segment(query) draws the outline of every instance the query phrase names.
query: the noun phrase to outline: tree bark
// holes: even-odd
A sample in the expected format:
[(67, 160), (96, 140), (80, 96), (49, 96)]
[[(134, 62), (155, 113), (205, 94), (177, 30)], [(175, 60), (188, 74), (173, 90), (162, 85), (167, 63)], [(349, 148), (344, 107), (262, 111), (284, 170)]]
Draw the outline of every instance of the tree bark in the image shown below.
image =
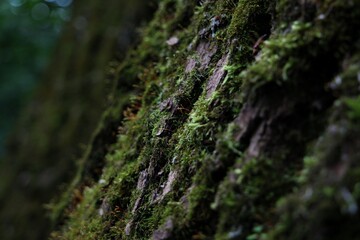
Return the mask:
[(154, 16), (142, 33), (142, 40), (120, 63), (116, 63), (108, 78), (116, 85), (109, 97), (113, 102), (105, 111), (92, 140), (80, 161), (76, 176), (60, 198), (49, 205), (51, 217), (56, 226), (50, 237), (54, 239), (267, 239), (356, 239), (360, 237), (359, 189), (360, 105), (360, 53), (360, 1), (240, 0), (216, 1), (162, 0)]

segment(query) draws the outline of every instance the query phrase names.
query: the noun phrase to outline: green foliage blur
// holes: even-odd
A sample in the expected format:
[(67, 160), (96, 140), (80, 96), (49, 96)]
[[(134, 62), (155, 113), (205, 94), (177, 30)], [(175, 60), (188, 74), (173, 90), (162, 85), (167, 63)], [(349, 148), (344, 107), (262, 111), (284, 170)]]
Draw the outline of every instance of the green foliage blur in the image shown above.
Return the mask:
[(0, 3), (0, 157), (4, 152), (4, 143), (6, 138), (17, 119), (22, 108), (29, 99), (39, 81), (46, 66), (49, 60), (62, 26), (69, 18), (70, 9), (72, 0), (1, 0)]

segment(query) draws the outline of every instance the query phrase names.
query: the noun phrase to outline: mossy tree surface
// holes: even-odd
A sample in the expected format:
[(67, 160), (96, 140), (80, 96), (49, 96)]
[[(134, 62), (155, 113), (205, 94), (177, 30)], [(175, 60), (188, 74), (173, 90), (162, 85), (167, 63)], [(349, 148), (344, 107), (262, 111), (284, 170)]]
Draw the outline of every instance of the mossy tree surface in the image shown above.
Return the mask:
[(185, 1), (161, 0), (158, 12), (145, 31), (142, 42), (119, 67), (116, 75), (120, 86), (123, 80), (138, 78), (139, 93), (131, 98), (132, 106), (124, 112), (124, 121), (119, 126), (118, 139), (102, 161), (103, 167), (100, 172), (92, 154), (99, 146), (93, 144), (84, 158), (78, 176), (58, 204), (53, 206), (53, 219), (62, 220), (61, 228), (52, 234), (53, 239), (326, 239), (354, 239), (359, 237), (359, 179), (358, 173), (359, 115), (359, 53), (360, 1), (264, 1), (250, 0), (228, 1)]
[[(124, 111), (124, 119), (119, 128), (117, 139), (103, 159), (94, 158), (94, 153), (104, 146), (93, 144), (85, 155), (77, 177), (58, 204), (53, 205), (53, 219), (62, 223), (52, 235), (54, 239), (316, 239), (357, 239), (360, 235), (358, 205), (360, 199), (358, 170), (359, 120), (359, 53), (360, 1), (270, 1), (250, 0), (228, 1), (186, 1), (162, 0), (154, 18), (144, 32), (143, 40), (119, 67), (115, 75), (120, 87), (122, 81), (138, 81), (138, 94), (131, 96), (131, 107)], [(114, 98), (121, 97), (116, 92)]]
[[(359, 90), (360, 62), (360, 0), (311, 1), (231, 0), (219, 1), (159, 0), (159, 7), (153, 19), (144, 30), (142, 40), (134, 50), (130, 51), (124, 61), (116, 65), (111, 76), (116, 85), (111, 97), (116, 101), (106, 111), (92, 142), (81, 160), (78, 172), (72, 183), (58, 200), (49, 205), (52, 219), (59, 227), (51, 235), (53, 239), (320, 239), (356, 239), (360, 237), (358, 205), (360, 201), (359, 149), (360, 145), (359, 131), (360, 109)], [(127, 83), (137, 84), (132, 92), (125, 92), (123, 86)], [(116, 142), (106, 137), (108, 132), (116, 132)], [(114, 119), (122, 118), (118, 123), (114, 128)], [(128, 102), (122, 105), (116, 102)]]

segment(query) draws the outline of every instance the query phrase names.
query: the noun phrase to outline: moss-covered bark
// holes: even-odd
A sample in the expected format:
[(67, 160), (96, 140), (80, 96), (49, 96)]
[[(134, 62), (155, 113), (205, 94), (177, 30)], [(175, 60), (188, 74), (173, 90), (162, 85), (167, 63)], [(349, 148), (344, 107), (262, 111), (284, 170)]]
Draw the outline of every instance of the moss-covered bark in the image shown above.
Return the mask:
[(90, 154), (98, 150), (92, 147), (84, 158), (84, 167), (60, 203), (54, 206), (54, 217), (65, 220), (59, 231), (52, 233), (54, 238), (79, 239), (280, 239), (354, 239), (360, 236), (357, 232), (359, 222), (356, 165), (359, 156), (356, 152), (359, 136), (356, 129), (358, 114), (359, 64), (358, 59), (360, 2), (356, 1), (261, 1), (251, 0), (229, 1), (162, 1), (155, 17), (145, 32), (143, 41), (120, 66), (117, 73), (119, 82), (139, 76), (139, 93), (132, 97), (133, 107), (125, 111), (124, 120), (119, 126), (118, 139), (108, 152), (101, 173), (89, 175), (96, 167)]
[[(359, 185), (359, 136), (360, 103), (359, 96), (360, 1), (235, 0), (217, 1), (159, 0), (159, 7), (153, 19), (144, 30), (142, 40), (135, 49), (130, 51), (124, 61), (115, 65), (111, 78), (117, 85), (110, 97), (115, 101), (105, 112), (93, 140), (81, 160), (78, 172), (72, 183), (59, 199), (50, 204), (51, 217), (58, 227), (51, 235), (53, 239), (321, 239), (356, 239), (360, 237), (358, 204), (360, 200)], [(130, 91), (125, 87), (128, 83), (137, 85)]]

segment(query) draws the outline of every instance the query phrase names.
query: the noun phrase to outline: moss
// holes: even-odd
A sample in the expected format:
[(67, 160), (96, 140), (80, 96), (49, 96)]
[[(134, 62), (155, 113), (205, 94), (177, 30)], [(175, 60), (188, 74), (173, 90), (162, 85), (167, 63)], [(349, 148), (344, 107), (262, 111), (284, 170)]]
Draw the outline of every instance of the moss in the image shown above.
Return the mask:
[(358, 97), (354, 99), (350, 98), (344, 100), (346, 104), (349, 108), (348, 116), (351, 118), (355, 119), (359, 119), (360, 117), (360, 98), (358, 95)]
[[(305, 165), (299, 180), (302, 186), (298, 192), (282, 200), (278, 208), (281, 218), (270, 235), (269, 239), (302, 239), (317, 235), (321, 239), (334, 239), (353, 238), (358, 235), (356, 224), (358, 220), (357, 208), (359, 201), (356, 191), (356, 185), (359, 180), (357, 173), (359, 168), (356, 163), (359, 156), (350, 149), (357, 148), (358, 140), (357, 133), (358, 129), (357, 124), (357, 118), (354, 118), (352, 107), (346, 108), (346, 103), (349, 98), (345, 98), (345, 105), (335, 101), (332, 111), (331, 121), (327, 130), (323, 136), (320, 136), (318, 142), (312, 151), (313, 155), (305, 158)], [(353, 89), (345, 91), (346, 87), (355, 83), (357, 78), (354, 69), (354, 65), (350, 64), (344, 70), (341, 76), (346, 76), (343, 84), (338, 85), (339, 88), (344, 87), (342, 92), (346, 97), (346, 94), (353, 95)], [(348, 154), (349, 158), (346, 161), (343, 154)], [(338, 228), (332, 229), (333, 224), (337, 224)], [(357, 59), (356, 55), (350, 61)], [(350, 223), (354, 228), (348, 227)], [(348, 114), (344, 113), (348, 110)]]
[[(269, 2), (265, 1), (249, 0), (240, 0), (232, 16), (231, 22), (227, 30), (228, 37), (231, 39), (237, 36), (243, 44), (252, 39), (250, 38), (258, 38), (262, 34), (268, 33), (269, 29), (266, 28), (270, 20), (270, 16), (268, 12)], [(260, 34), (254, 36), (251, 34)], [(265, 30), (262, 33), (261, 30)]]
[[(180, 91), (172, 89), (175, 93), (174, 104), (181, 104), (181, 108), (186, 108), (180, 112), (183, 116), (186, 111), (187, 106), (194, 109), (190, 112), (189, 119), (184, 129), (179, 129), (179, 134), (175, 133), (170, 143), (179, 142), (174, 145), (174, 153), (184, 151), (180, 156), (174, 156), (181, 159), (180, 163), (182, 166), (181, 175), (190, 169), (195, 172), (201, 160), (207, 158), (208, 154), (201, 149), (197, 149), (196, 146), (200, 146), (206, 142), (206, 145), (215, 145), (213, 139), (216, 133), (212, 129), (217, 128), (221, 131), (221, 127), (216, 127), (216, 120), (220, 115), (212, 115), (212, 120), (207, 117), (213, 110), (209, 108), (210, 101), (202, 97), (192, 106), (187, 103), (196, 100), (196, 95), (194, 96), (193, 90), (199, 87), (191, 80), (195, 79), (191, 76), (179, 82)], [(145, 156), (152, 156), (150, 149), (154, 147), (157, 149), (156, 144), (157, 141), (151, 140), (159, 133), (159, 128), (164, 127), (164, 122), (171, 121), (172, 125), (181, 123), (176, 121), (183, 121), (187, 118), (160, 111), (153, 111), (149, 117), (149, 121), (147, 124), (137, 119), (123, 128), (131, 129), (134, 133), (127, 132), (127, 135), (134, 136), (140, 133), (136, 126), (150, 124), (148, 129), (155, 127), (147, 137), (149, 142), (145, 144), (143, 152)], [(154, 223), (154, 216), (156, 211), (145, 203), (144, 206), (137, 215), (143, 219), (144, 225), (137, 227), (136, 234), (147, 235), (149, 231), (154, 229), (158, 224)], [(147, 48), (152, 44), (159, 44), (167, 38), (158, 39), (155, 34), (151, 39), (144, 39), (144, 45), (140, 45), (139, 49)], [(190, 209), (196, 209), (196, 205), (201, 200), (196, 197), (198, 195), (195, 190), (190, 193), (190, 200), (194, 205)], [(109, 159), (124, 158), (126, 152), (115, 152), (116, 155), (107, 157)], [(179, 190), (184, 192), (190, 185), (178, 186)], [(203, 191), (211, 193), (209, 197), (214, 194), (214, 190), (208, 189), (205, 187)], [(143, 114), (144, 119), (147, 115), (144, 108), (139, 111), (139, 115)], [(132, 194), (133, 196), (131, 201), (133, 205), (139, 194)], [(147, 59), (149, 55), (146, 53), (139, 59)], [(145, 92), (146, 99), (150, 93), (147, 89)], [(207, 214), (198, 219), (205, 219), (209, 217)], [(149, 29), (157, 29), (151, 23)], [(194, 213), (190, 214), (195, 210), (191, 210), (188, 216), (193, 216)], [(175, 131), (176, 125), (169, 130)], [(107, 197), (112, 196), (108, 190)], [(150, 30), (145, 35), (151, 35)], [(204, 81), (202, 76), (198, 81)], [(195, 150), (190, 151), (188, 150), (195, 147)], [(117, 144), (118, 147), (122, 148), (121, 144)], [(146, 100), (146, 104), (152, 101)], [(250, 7), (249, 11), (255, 10)], [(130, 192), (126, 192), (123, 194), (130, 194)], [(152, 164), (152, 161), (145, 161)], [(182, 96), (178, 100), (177, 96)], [(207, 151), (211, 151), (211, 146)], [(177, 194), (177, 198), (182, 194)], [(159, 56), (163, 54), (160, 51)], [(127, 142), (130, 139), (125, 138)], [(161, 218), (166, 218), (166, 215)], [(204, 128), (208, 129), (206, 132)], [(192, 221), (190, 217), (189, 221)], [(138, 235), (134, 235), (136, 238)]]
[[(92, 238), (167, 239), (303, 239), (316, 232), (316, 220), (332, 221), (339, 212), (353, 210), (356, 199), (350, 195), (359, 196), (358, 184), (352, 181), (359, 175), (355, 167), (351, 172), (346, 187), (322, 183), (328, 181), (318, 166), (333, 166), (331, 159), (323, 160), (344, 144), (343, 140), (352, 135), (345, 134), (338, 138), (330, 137), (332, 146), (318, 156), (307, 152), (308, 145), (320, 136), (331, 113), (344, 110), (331, 108), (337, 96), (327, 86), (341, 69), (341, 63), (349, 50), (356, 49), (353, 44), (358, 36), (347, 34), (357, 27), (356, 13), (342, 20), (350, 5), (337, 2), (332, 7), (339, 12), (320, 20), (316, 17), (330, 6), (328, 2), (303, 4), (292, 1), (280, 1), (275, 15), (273, 5), (269, 1), (241, 0), (237, 1), (201, 1), (197, 7), (192, 1), (162, 1), (154, 19), (144, 31), (144, 39), (117, 69), (118, 80), (130, 78), (138, 84), (127, 101), (127, 109), (118, 130), (117, 141), (111, 145), (98, 174), (91, 177), (84, 171), (75, 184), (74, 189), (86, 189), (81, 202), (70, 205), (65, 224), (55, 235), (75, 238), (79, 233)], [(319, 190), (315, 194), (303, 187), (318, 174), (322, 180), (313, 182)], [(351, 94), (353, 100), (339, 100), (348, 103), (348, 111), (353, 114), (357, 109), (356, 93)], [(259, 37), (269, 33), (273, 34), (261, 46), (258, 54), (253, 48)], [(223, 73), (209, 95), (208, 83), (220, 69)], [(179, 43), (170, 47), (165, 41), (174, 36), (179, 38)], [(312, 216), (308, 225), (300, 219), (304, 212)], [(279, 219), (275, 210), (278, 200), (284, 215)], [(84, 158), (85, 169), (92, 169), (89, 155)], [(302, 208), (302, 193), (306, 196), (312, 194)], [(335, 35), (336, 30), (349, 37)], [(327, 24), (335, 27), (328, 32)], [(288, 13), (292, 6), (300, 7)], [(98, 210), (106, 211), (105, 218)], [(351, 87), (354, 81), (346, 81)], [(275, 26), (271, 30), (272, 18)], [(109, 123), (103, 122), (106, 129)], [(301, 233), (302, 225), (306, 231)], [(335, 49), (333, 45), (342, 45)], [(324, 215), (329, 209), (334, 210)]]
[[(223, 237), (237, 229), (241, 229), (241, 235), (246, 239), (252, 235), (252, 229), (259, 225), (264, 225), (263, 228), (266, 229), (271, 226), (271, 222), (274, 212), (271, 210), (279, 198), (292, 190), (294, 186), (295, 179), (293, 176), (294, 167), (287, 166), (286, 170), (280, 159), (272, 161), (268, 159), (254, 159), (244, 162), (240, 159), (236, 168), (228, 172), (226, 179), (220, 186), (216, 197), (212, 207), (220, 212), (220, 220), (218, 226), (216, 239), (228, 239)], [(277, 174), (281, 168), (283, 173), (280, 179)], [(234, 214), (238, 216), (236, 219), (229, 217)]]

